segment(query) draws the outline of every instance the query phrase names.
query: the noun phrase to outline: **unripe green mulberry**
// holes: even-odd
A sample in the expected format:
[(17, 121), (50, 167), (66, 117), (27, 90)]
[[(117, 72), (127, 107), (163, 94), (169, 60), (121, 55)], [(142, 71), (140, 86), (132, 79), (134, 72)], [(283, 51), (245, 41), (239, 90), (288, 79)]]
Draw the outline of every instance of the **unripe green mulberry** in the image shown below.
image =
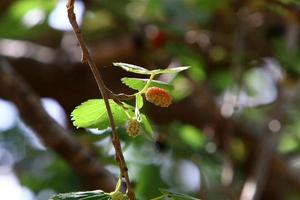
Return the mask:
[(146, 100), (156, 105), (157, 106), (163, 107), (167, 107), (171, 104), (172, 100), (172, 98), (169, 93), (165, 90), (161, 88), (157, 87), (149, 87), (145, 94)]
[(136, 118), (131, 118), (133, 119), (129, 119), (127, 122), (126, 129), (127, 134), (132, 137), (135, 137), (139, 135), (140, 133), (140, 124), (137, 120)]

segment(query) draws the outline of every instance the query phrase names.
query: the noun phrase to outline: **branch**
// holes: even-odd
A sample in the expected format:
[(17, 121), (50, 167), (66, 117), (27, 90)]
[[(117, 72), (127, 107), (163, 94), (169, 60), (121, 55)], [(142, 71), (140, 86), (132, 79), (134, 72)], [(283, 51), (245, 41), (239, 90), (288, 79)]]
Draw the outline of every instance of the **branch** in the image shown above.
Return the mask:
[(109, 102), (108, 100), (109, 96), (100, 73), (98, 71), (94, 61), (89, 53), (89, 52), (82, 36), (78, 25), (76, 21), (76, 17), (74, 11), (74, 0), (68, 0), (67, 4), (67, 8), (68, 16), (70, 23), (76, 36), (82, 51), (82, 62), (84, 63), (88, 63), (95, 79), (97, 83), (99, 89), (105, 103), (106, 108), (108, 115), (110, 126), (112, 130), (112, 142), (114, 146), (116, 154), (116, 159), (118, 163), (122, 176), (124, 176), (126, 183), (127, 189), (127, 193), (130, 200), (135, 200), (135, 195), (132, 188), (129, 178), (128, 173), (128, 169), (125, 162), (121, 147), (119, 138), (116, 130), (114, 121)]
[(28, 87), (26, 83), (6, 62), (2, 61), (0, 64), (0, 96), (5, 98), (15, 103), (19, 110), (22, 117), (28, 125), (32, 127), (36, 134), (41, 138), (45, 145), (51, 148), (63, 158), (86, 183), (92, 188), (100, 187), (105, 191), (112, 191), (114, 187), (114, 178), (103, 166), (98, 163), (97, 159), (88, 148), (81, 144), (71, 136), (71, 133), (63, 128), (52, 119), (46, 112), (41, 105), (39, 97)]

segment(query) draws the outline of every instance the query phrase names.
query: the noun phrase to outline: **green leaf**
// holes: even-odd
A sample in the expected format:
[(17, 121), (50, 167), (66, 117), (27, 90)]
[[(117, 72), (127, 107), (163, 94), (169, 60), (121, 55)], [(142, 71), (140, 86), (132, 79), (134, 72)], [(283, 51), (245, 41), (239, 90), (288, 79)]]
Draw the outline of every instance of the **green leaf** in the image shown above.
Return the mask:
[[(135, 90), (137, 90), (139, 91), (143, 89), (149, 79), (146, 79), (132, 78), (125, 77), (121, 79), (122, 83), (123, 83), (129, 87)], [(154, 80), (152, 80), (149, 87), (157, 87), (162, 88), (170, 92), (171, 91), (174, 89), (173, 85), (171, 85), (165, 82)]]
[(171, 68), (163, 69), (159, 69), (151, 71), (154, 72), (157, 74), (167, 74), (178, 73), (182, 71), (186, 70), (191, 67), (189, 66), (182, 66), (180, 67)]
[(113, 63), (114, 66), (116, 66), (120, 67), (125, 70), (129, 72), (140, 74), (149, 74), (149, 76), (152, 72), (142, 67), (130, 64), (124, 63)]
[(141, 94), (137, 95), (136, 96), (136, 106), (139, 110), (140, 109), (143, 107), (143, 98)]
[[(83, 103), (75, 108), (71, 114), (73, 123), (75, 127), (80, 128), (96, 128), (101, 130), (109, 127), (109, 122), (105, 106), (103, 99), (92, 99)], [(109, 101), (115, 122), (116, 126), (124, 126), (128, 118), (123, 108), (112, 100)], [(153, 131), (149, 121), (144, 114), (141, 114), (142, 121), (141, 122), (143, 130), (149, 139), (153, 139)], [(135, 116), (134, 111), (133, 113), (134, 108), (129, 105), (124, 103), (124, 106), (128, 108), (126, 111), (131, 116)]]
[(169, 198), (170, 197), (171, 197), (175, 200), (200, 200), (200, 199), (192, 197), (188, 195), (174, 192), (169, 191), (164, 189), (160, 189), (160, 190), (163, 194), (167, 194)]
[(154, 138), (154, 133), (151, 125), (149, 121), (145, 115), (144, 114), (140, 115), (142, 116), (142, 122), (141, 120), (142, 127), (145, 133), (147, 138), (151, 140), (155, 139)]
[[(72, 113), (71, 114), (72, 118), (71, 118), (75, 127), (80, 128), (96, 128), (101, 130), (106, 128), (109, 127), (109, 122), (107, 113), (104, 101), (103, 99), (92, 99), (87, 101), (76, 107)], [(110, 105), (111, 109), (115, 122), (116, 126), (119, 126), (124, 125), (127, 119), (127, 116), (124, 110), (120, 105), (116, 104), (113, 100), (109, 100)], [(125, 104), (125, 106), (130, 107), (132, 106)], [(132, 112), (129, 108), (127, 112)]]
[(50, 200), (110, 200), (111, 198), (109, 195), (100, 190), (96, 190), (92, 191), (76, 192), (66, 193), (58, 194), (50, 198)]
[(189, 68), (191, 66), (184, 66), (172, 68), (163, 69), (149, 70), (142, 67), (130, 64), (124, 63), (113, 63), (114, 66), (116, 66), (120, 67), (125, 70), (129, 72), (133, 72), (133, 73), (149, 75), (154, 74), (163, 74), (178, 73), (185, 70)]

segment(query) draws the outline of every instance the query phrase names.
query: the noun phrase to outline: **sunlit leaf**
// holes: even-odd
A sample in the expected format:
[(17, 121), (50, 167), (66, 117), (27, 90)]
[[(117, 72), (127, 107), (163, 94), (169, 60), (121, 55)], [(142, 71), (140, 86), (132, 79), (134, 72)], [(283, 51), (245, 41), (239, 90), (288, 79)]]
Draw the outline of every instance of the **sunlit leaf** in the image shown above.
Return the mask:
[[(148, 80), (149, 79), (132, 78), (131, 78), (126, 77), (121, 79), (122, 83), (123, 83), (129, 87), (135, 90), (139, 90), (139, 91), (143, 89), (146, 84)], [(173, 85), (171, 85), (165, 82), (154, 80), (152, 80), (150, 84), (150, 87), (157, 87), (165, 89), (165, 90), (170, 91), (174, 89)]]
[(129, 72), (140, 74), (151, 74), (152, 72), (142, 67), (130, 64), (124, 63), (113, 63), (114, 66), (116, 66), (120, 67), (125, 70)]
[(50, 198), (50, 200), (111, 200), (111, 197), (107, 194), (100, 190), (96, 190), (94, 191), (90, 191), (78, 192), (74, 192), (68, 193), (58, 194)]
[[(106, 128), (109, 127), (109, 122), (107, 113), (104, 101), (103, 99), (93, 99), (87, 101), (76, 107), (72, 113), (71, 113), (73, 124), (78, 128), (96, 128), (101, 130)], [(123, 108), (117, 104), (112, 100), (109, 100), (110, 105), (111, 109), (115, 122), (116, 126), (124, 125), (127, 119), (127, 116)], [(132, 112), (129, 109), (128, 112)], [(129, 107), (131, 106), (127, 105), (125, 105)]]
[(152, 71), (157, 71), (156, 74), (167, 74), (178, 73), (182, 71), (186, 70), (191, 67), (189, 66), (182, 66), (180, 67), (170, 68), (164, 69), (160, 69), (154, 70)]
[(177, 73), (185, 70), (189, 68), (189, 66), (184, 66), (172, 68), (162, 69), (151, 70), (151, 71), (139, 66), (134, 65), (125, 63), (113, 63), (114, 66), (116, 66), (120, 67), (125, 70), (129, 72), (131, 72), (139, 74), (149, 74), (147, 75), (154, 74), (164, 74)]
[[(103, 99), (92, 99), (83, 103), (75, 108), (71, 114), (73, 123), (75, 127), (80, 128), (96, 128), (100, 130), (106, 129), (109, 125), (108, 117), (105, 105)], [(128, 118), (123, 108), (112, 100), (109, 100), (115, 123), (116, 126), (124, 126)], [(141, 114), (142, 122), (141, 120), (142, 128), (148, 138), (153, 139), (153, 131), (151, 126), (147, 118), (144, 114)], [(128, 108), (126, 111), (131, 117), (135, 116), (133, 107), (127, 104), (123, 104)], [(141, 102), (138, 103), (141, 104)]]

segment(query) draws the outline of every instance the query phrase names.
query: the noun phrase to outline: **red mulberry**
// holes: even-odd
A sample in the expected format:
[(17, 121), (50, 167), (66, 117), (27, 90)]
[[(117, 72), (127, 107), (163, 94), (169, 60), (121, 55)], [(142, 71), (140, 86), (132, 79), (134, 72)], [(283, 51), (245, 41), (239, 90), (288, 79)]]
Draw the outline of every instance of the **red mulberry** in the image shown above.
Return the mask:
[(171, 104), (172, 100), (172, 98), (169, 93), (165, 90), (161, 88), (155, 87), (149, 87), (145, 94), (146, 98), (146, 100), (156, 105), (157, 106), (163, 107), (167, 107)]

